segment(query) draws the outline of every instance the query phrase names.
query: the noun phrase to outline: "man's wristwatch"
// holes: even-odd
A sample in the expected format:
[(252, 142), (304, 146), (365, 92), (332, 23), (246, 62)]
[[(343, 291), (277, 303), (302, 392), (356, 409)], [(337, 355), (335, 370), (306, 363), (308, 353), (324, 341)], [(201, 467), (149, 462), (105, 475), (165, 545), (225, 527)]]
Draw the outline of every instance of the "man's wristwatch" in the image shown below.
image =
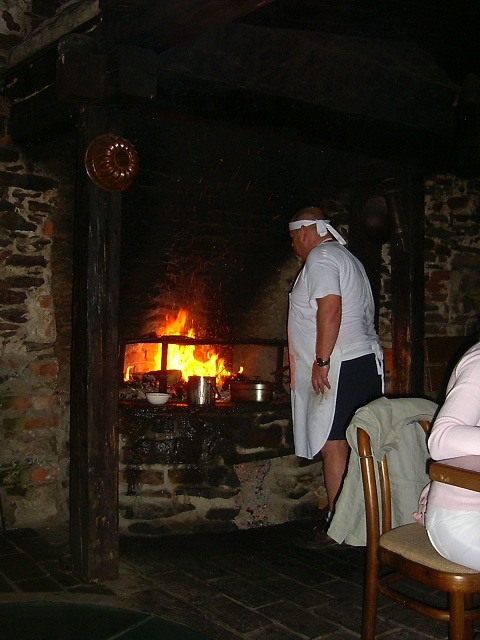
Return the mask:
[(321, 358), (316, 358), (316, 363), (319, 367), (323, 367), (329, 365), (330, 363), (330, 358), (326, 359), (328, 360), (324, 360)]

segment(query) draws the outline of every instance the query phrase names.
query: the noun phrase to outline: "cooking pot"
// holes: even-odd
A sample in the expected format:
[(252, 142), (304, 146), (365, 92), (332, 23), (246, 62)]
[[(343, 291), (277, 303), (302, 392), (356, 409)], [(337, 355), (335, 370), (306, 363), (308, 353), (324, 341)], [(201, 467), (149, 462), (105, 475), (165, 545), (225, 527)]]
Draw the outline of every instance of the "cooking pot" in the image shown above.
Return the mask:
[(266, 381), (232, 381), (230, 384), (231, 400), (234, 402), (267, 402), (272, 400), (273, 394), (273, 383)]
[(168, 386), (172, 386), (176, 384), (180, 379), (182, 374), (181, 370), (152, 370), (143, 375), (153, 377), (159, 384), (159, 392), (166, 393)]
[(214, 405), (216, 396), (220, 395), (216, 386), (216, 378), (213, 376), (189, 376), (187, 384), (187, 403), (190, 405)]

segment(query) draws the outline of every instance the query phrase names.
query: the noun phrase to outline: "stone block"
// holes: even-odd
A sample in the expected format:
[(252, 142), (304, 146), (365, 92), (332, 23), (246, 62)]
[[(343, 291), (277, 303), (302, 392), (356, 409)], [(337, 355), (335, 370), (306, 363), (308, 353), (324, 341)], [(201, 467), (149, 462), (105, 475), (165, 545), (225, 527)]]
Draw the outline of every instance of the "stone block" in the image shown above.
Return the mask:
[(168, 470), (168, 478), (173, 484), (180, 485), (196, 485), (205, 483), (206, 475), (202, 469), (195, 467), (192, 468), (172, 468)]
[(207, 470), (207, 481), (209, 485), (214, 486), (225, 486), (237, 488), (240, 484), (240, 482), (237, 475), (232, 467), (221, 466), (217, 467), (212, 467)]
[(266, 428), (259, 428), (251, 427), (247, 429), (236, 430), (234, 441), (238, 452), (239, 451), (245, 454), (245, 450), (254, 449), (267, 449), (272, 450), (281, 448), (283, 444), (283, 428), (279, 425), (273, 425)]
[(213, 508), (208, 510), (205, 516), (207, 520), (218, 520), (229, 521), (234, 519), (238, 514), (240, 510), (238, 508), (234, 509), (224, 508)]

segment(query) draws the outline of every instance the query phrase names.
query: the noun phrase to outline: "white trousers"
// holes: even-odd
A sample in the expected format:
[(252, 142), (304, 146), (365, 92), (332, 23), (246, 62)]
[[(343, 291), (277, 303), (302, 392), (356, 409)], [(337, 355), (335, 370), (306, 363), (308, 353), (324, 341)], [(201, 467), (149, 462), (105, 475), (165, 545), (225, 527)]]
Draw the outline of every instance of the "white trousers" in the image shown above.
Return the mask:
[(430, 541), (440, 555), (454, 562), (480, 572), (480, 511), (454, 511), (427, 504), (425, 523)]

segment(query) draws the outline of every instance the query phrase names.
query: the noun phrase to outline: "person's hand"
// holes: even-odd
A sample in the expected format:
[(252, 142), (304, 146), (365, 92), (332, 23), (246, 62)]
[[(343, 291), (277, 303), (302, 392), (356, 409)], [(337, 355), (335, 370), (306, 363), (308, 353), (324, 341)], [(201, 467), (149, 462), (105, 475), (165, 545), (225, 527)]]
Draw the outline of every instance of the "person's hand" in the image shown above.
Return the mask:
[(331, 389), (331, 387), (328, 378), (328, 374), (330, 367), (330, 365), (319, 367), (315, 361), (312, 367), (312, 377), (311, 377), (313, 389), (318, 396), (319, 393), (323, 394), (325, 391), (325, 389)]

